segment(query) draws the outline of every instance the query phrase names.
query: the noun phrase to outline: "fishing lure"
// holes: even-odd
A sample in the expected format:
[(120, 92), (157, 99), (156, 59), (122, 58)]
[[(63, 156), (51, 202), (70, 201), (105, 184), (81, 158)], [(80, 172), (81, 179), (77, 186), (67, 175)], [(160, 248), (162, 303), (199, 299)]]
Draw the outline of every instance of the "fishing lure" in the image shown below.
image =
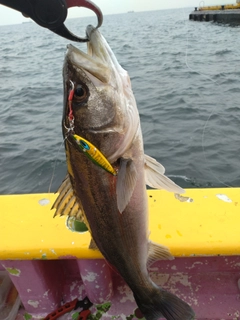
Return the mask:
[(100, 150), (99, 150), (92, 144), (87, 140), (80, 136), (76, 134), (72, 134), (72, 136), (80, 148), (86, 155), (90, 160), (102, 168), (106, 171), (114, 175), (115, 177), (117, 174), (117, 172), (112, 166), (106, 158), (101, 152)]

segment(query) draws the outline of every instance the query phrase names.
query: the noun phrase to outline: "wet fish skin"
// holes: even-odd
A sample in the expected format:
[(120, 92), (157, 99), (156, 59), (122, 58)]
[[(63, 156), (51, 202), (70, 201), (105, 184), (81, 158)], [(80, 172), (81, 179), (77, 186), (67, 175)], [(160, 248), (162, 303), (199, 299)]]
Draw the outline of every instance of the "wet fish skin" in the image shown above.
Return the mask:
[[(94, 241), (106, 260), (115, 267), (132, 290), (139, 308), (147, 320), (154, 320), (163, 316), (169, 320), (189, 320), (194, 318), (194, 313), (190, 306), (174, 295), (164, 290), (153, 283), (148, 274), (147, 267), (148, 263), (162, 258), (172, 259), (167, 248), (149, 242), (148, 219), (148, 203), (145, 183), (146, 179), (146, 158), (144, 154), (142, 137), (139, 116), (134, 96), (131, 89), (131, 83), (126, 71), (121, 68), (106, 41), (101, 35), (99, 31), (89, 27), (87, 31), (90, 39), (87, 55), (72, 46), (68, 49), (63, 70), (64, 88), (63, 133), (65, 140), (66, 157), (69, 177), (73, 194), (82, 210)], [(74, 133), (85, 138), (99, 149), (118, 172), (117, 176), (112, 175), (96, 165), (80, 151), (69, 130), (70, 124), (68, 117), (69, 113), (68, 97), (70, 89), (70, 79), (74, 84), (76, 89), (83, 94), (78, 97), (77, 90), (72, 103), (74, 119)], [(151, 175), (151, 181), (155, 180)]]

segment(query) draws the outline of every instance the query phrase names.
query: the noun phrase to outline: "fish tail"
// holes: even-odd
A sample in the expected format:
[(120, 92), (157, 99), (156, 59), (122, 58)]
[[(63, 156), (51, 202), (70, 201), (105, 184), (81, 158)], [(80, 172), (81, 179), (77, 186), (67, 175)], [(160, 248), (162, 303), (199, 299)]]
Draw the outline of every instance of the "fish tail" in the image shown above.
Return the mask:
[(160, 318), (164, 317), (168, 320), (194, 320), (195, 314), (191, 307), (186, 303), (175, 295), (166, 291), (159, 287), (155, 286), (153, 291), (149, 292), (149, 295), (146, 291), (143, 298), (134, 293), (135, 300), (141, 312), (146, 319), (147, 320), (156, 320)]

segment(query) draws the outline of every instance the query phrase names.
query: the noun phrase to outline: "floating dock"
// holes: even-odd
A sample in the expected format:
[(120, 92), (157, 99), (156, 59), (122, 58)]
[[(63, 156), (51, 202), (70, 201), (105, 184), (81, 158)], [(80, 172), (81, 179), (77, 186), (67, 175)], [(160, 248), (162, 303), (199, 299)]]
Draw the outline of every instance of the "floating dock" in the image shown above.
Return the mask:
[(240, 23), (240, 1), (238, 0), (236, 4), (229, 5), (209, 6), (199, 7), (195, 7), (194, 11), (190, 13), (189, 18), (189, 20), (200, 21), (211, 21), (221, 23), (225, 23), (233, 25), (239, 25)]

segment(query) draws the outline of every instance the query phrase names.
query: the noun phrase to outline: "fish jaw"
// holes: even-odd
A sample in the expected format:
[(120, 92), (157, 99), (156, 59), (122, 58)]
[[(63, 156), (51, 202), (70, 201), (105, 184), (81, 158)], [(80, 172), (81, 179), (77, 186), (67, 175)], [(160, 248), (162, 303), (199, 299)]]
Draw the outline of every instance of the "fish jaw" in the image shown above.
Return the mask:
[(87, 72), (96, 79), (90, 78), (97, 83), (96, 78), (100, 81), (105, 84), (111, 84), (115, 89), (119, 87), (126, 85), (131, 88), (131, 83), (127, 71), (122, 68), (104, 37), (101, 34), (98, 29), (96, 29), (92, 26), (90, 24), (87, 28), (86, 32), (90, 40), (87, 44), (87, 54), (72, 45), (68, 45), (68, 50), (67, 54), (70, 58), (72, 63), (81, 68)]
[(90, 40), (87, 44), (87, 53), (80, 50), (72, 45), (71, 44), (67, 46), (67, 52), (66, 56), (70, 63), (83, 70), (87, 75), (96, 87), (99, 87), (109, 85), (119, 92), (125, 90), (124, 94), (127, 95), (133, 96), (131, 89), (131, 82), (127, 71), (122, 68), (104, 37), (100, 34), (99, 30), (90, 25), (87, 28), (87, 34)]
[(84, 70), (91, 79), (96, 86), (99, 86), (108, 84), (110, 80), (110, 71), (108, 66), (99, 60), (97, 58), (96, 60), (90, 55), (80, 50), (74, 46), (70, 44), (67, 47), (67, 51), (66, 56), (70, 63), (71, 63), (76, 67), (80, 69)]

